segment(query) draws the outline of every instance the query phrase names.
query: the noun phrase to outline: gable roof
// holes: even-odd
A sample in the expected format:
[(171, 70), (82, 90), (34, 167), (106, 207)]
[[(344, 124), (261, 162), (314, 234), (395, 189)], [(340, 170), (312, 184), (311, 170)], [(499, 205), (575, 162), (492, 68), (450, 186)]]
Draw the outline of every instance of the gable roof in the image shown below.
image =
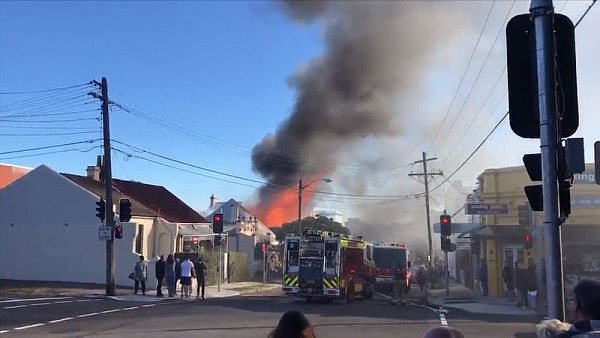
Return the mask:
[[(132, 203), (132, 214), (135, 216), (141, 216), (160, 217), (170, 222), (179, 223), (207, 223), (206, 219), (199, 214), (165, 188), (161, 186), (147, 184), (138, 182), (113, 179), (113, 203), (117, 204), (120, 198), (130, 198)], [(62, 173), (62, 175), (87, 190), (98, 196), (104, 196), (104, 184), (89, 177)]]

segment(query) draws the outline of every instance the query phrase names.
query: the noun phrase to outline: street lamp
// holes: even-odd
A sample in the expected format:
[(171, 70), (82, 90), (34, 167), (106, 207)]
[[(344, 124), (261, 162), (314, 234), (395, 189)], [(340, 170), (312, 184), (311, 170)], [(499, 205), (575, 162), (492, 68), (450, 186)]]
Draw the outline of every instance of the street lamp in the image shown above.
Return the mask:
[(299, 179), (298, 190), (298, 220), (299, 234), (302, 235), (301, 215), (302, 199), (302, 194), (303, 190), (318, 181), (323, 181), (327, 183), (329, 183), (333, 181), (333, 179), (329, 177), (324, 177), (326, 178), (317, 178), (305, 185), (302, 184), (302, 179)]

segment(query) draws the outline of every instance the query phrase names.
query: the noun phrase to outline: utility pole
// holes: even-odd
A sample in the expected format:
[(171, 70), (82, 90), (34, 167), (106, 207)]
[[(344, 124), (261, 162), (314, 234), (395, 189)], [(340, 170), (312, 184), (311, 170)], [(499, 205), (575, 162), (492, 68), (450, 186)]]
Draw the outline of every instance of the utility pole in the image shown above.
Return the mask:
[(92, 81), (101, 88), (101, 97), (94, 93), (90, 93), (90, 95), (101, 100), (102, 106), (103, 134), (104, 162), (102, 167), (102, 171), (105, 189), (105, 198), (106, 202), (105, 209), (105, 214), (106, 226), (111, 227), (111, 238), (106, 241), (106, 296), (115, 296), (115, 267), (114, 244), (114, 229), (115, 225), (114, 218), (112, 192), (111, 154), (110, 138), (109, 107), (108, 87), (106, 78), (104, 76), (99, 84), (96, 80)]
[(556, 105), (555, 53), (553, 20), (554, 12), (552, 0), (532, 0), (530, 6), (530, 13), (533, 19), (535, 35), (536, 71), (539, 118), (541, 158), (542, 166), (544, 227), (546, 244), (546, 264), (548, 316), (563, 321), (565, 320), (564, 303), (560, 223), (558, 205), (557, 145), (560, 141), (558, 135)]
[(303, 188), (302, 183), (302, 179), (299, 179), (298, 190), (298, 227), (299, 235), (302, 236), (301, 213), (302, 201), (302, 192)]
[(422, 176), (424, 177), (425, 194), (426, 214), (427, 225), (428, 243), (428, 260), (429, 268), (433, 267), (432, 266), (433, 258), (432, 243), (431, 224), (430, 220), (429, 193), (429, 176), (443, 175), (442, 171), (436, 172), (428, 172), (427, 165), (427, 161), (437, 160), (437, 158), (427, 158), (426, 153), (422, 151), (422, 160), (415, 161), (412, 164), (422, 163), (423, 167), (423, 173), (409, 173), (409, 177)]

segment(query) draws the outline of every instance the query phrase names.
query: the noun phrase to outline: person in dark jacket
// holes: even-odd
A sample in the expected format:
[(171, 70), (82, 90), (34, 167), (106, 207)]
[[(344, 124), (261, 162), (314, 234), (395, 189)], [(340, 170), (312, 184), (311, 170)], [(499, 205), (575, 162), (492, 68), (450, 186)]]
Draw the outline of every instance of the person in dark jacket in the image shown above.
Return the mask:
[[(175, 268), (176, 284), (178, 283), (176, 282), (181, 280), (181, 262), (179, 258), (176, 258), (175, 263)], [(183, 296), (183, 289), (182, 287), (181, 293)]]
[(506, 286), (507, 291), (509, 298), (512, 298), (514, 293), (514, 271), (512, 262), (509, 260), (507, 260), (505, 265), (503, 269), (503, 279)]
[[(195, 271), (197, 282), (197, 298), (199, 298), (204, 299), (205, 293), (205, 282), (206, 268), (206, 264), (201, 260), (203, 259), (199, 258), (198, 259), (194, 267), (195, 267)], [(200, 295), (200, 291), (201, 289), (201, 293)]]
[(483, 296), (487, 296), (488, 294), (488, 273), (486, 261), (485, 259), (481, 259), (481, 262), (478, 273), (478, 277), (481, 283), (482, 290)]
[(164, 255), (161, 255), (158, 261), (156, 262), (155, 267), (155, 274), (157, 281), (157, 297), (163, 297), (162, 288), (162, 283), (165, 277), (165, 266)]
[(176, 279), (175, 270), (174, 265), (175, 267), (175, 262), (174, 258), (172, 254), (169, 254), (166, 261), (165, 268), (165, 277), (168, 290), (168, 296), (170, 297), (174, 297), (176, 288)]

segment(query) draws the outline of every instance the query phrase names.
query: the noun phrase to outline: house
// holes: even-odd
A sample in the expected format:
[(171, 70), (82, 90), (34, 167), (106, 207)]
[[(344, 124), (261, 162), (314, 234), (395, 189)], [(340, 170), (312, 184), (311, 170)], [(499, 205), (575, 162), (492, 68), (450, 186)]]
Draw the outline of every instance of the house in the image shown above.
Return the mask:
[[(105, 283), (105, 242), (99, 240), (98, 233), (101, 222), (95, 215), (96, 202), (104, 195), (104, 188), (99, 179), (100, 171), (98, 167), (87, 167), (87, 176), (60, 174), (45, 166), (41, 165), (0, 190), (0, 267), (0, 279), (63, 281), (94, 283)], [(118, 204), (119, 198), (130, 198), (132, 202), (132, 219), (123, 224), (124, 232), (122, 239), (115, 239), (115, 279), (117, 285), (131, 285), (128, 275), (141, 254), (149, 261), (153, 263), (158, 255), (165, 255), (181, 250), (183, 243), (182, 229), (192, 226), (202, 230), (210, 228), (205, 219), (164, 187), (137, 182), (114, 179), (112, 192), (113, 203)], [(149, 278), (148, 288), (154, 287), (155, 279)], [(150, 264), (149, 277), (154, 275), (154, 264)]]
[(31, 168), (24, 167), (0, 163), (0, 189), (1, 189), (14, 181), (19, 178), (23, 176), (28, 172), (31, 171)]

